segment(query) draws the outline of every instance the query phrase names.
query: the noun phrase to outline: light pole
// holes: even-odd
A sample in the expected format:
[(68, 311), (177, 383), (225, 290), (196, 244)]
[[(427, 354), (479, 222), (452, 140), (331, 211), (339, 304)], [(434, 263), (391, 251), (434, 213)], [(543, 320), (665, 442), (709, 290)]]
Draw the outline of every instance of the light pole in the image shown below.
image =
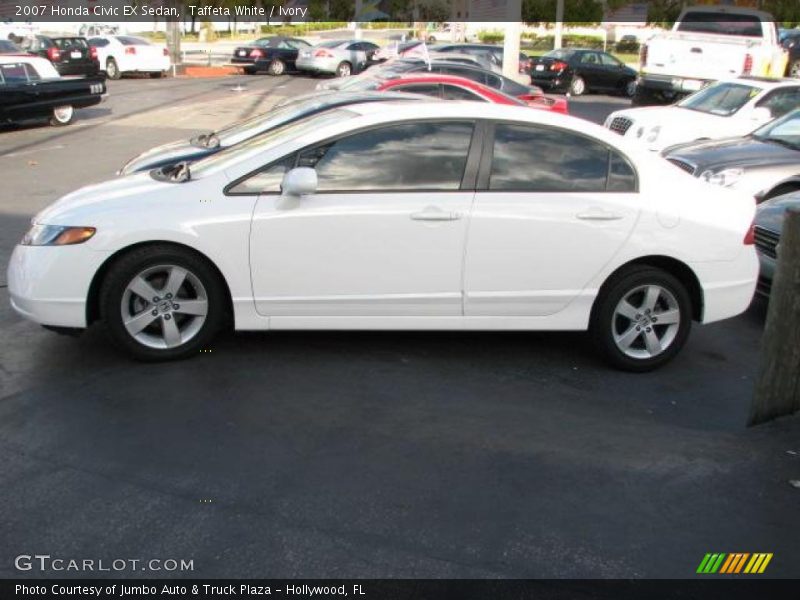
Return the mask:
[(556, 16), (554, 40), (554, 49), (560, 49), (562, 46), (562, 37), (564, 13), (564, 0), (557, 0), (556, 9)]

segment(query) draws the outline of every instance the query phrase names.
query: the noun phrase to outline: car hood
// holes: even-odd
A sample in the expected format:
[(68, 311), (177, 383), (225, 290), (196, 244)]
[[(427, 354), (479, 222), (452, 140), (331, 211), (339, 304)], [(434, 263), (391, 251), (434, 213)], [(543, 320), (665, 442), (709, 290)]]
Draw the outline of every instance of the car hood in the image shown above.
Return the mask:
[(782, 230), (785, 214), (787, 210), (791, 208), (800, 209), (800, 192), (796, 192), (773, 198), (764, 202), (758, 206), (755, 221), (755, 225), (775, 232), (780, 234)]
[(139, 173), (83, 187), (64, 196), (34, 216), (34, 222), (55, 225), (80, 225), (93, 226), (98, 215), (119, 209), (121, 203), (113, 200), (123, 200), (125, 205), (136, 199), (168, 186), (181, 184), (161, 182), (152, 178), (149, 173)]
[(713, 141), (697, 142), (670, 147), (665, 150), (664, 156), (668, 158), (677, 158), (696, 166), (696, 173), (701, 173), (708, 169), (731, 168), (749, 168), (778, 166), (788, 164), (800, 164), (800, 152), (777, 144), (760, 141), (750, 136), (731, 138)]
[(142, 153), (128, 161), (118, 174), (127, 175), (176, 163), (186, 160), (192, 161), (197, 160), (215, 152), (219, 148), (200, 148), (187, 141), (182, 140), (155, 147)]

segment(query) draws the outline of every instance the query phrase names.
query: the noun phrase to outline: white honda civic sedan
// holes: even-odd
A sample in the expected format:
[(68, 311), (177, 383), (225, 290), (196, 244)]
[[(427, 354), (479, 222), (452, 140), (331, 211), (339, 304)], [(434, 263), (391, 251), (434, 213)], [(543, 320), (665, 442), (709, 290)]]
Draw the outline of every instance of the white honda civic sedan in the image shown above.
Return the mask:
[(207, 348), (216, 333), (229, 322), (238, 330), (322, 329), (423, 330), (588, 330), (607, 360), (621, 368), (640, 371), (660, 366), (675, 355), (686, 341), (693, 320), (706, 323), (737, 315), (749, 307), (759, 267), (752, 239), (754, 199), (702, 183), (599, 126), (561, 115), (509, 106), (401, 100), (341, 107), (292, 123), (188, 166), (134, 175), (77, 190), (38, 214), (10, 260), (8, 280), (12, 305), (24, 317), (53, 328), (84, 328), (100, 320), (117, 343), (134, 357), (147, 360), (186, 357)]

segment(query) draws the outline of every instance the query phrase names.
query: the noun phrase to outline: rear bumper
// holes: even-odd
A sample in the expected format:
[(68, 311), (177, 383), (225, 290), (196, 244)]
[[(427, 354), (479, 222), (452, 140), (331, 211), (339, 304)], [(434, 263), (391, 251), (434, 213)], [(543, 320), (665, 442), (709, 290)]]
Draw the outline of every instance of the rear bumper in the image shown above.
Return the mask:
[(535, 71), (531, 73), (531, 84), (551, 91), (563, 91), (569, 88), (570, 76), (565, 74), (558, 77), (550, 78), (537, 78)]
[(80, 75), (92, 77), (97, 76), (100, 72), (99, 66), (98, 62), (93, 64), (67, 65), (60, 65), (56, 66), (57, 72), (62, 76), (75, 76)]
[(703, 291), (703, 300), (702, 323), (710, 323), (739, 315), (749, 307), (755, 294), (759, 276), (759, 261), (756, 251), (751, 245), (743, 248), (735, 260), (722, 262), (694, 263), (689, 265), (698, 277)]

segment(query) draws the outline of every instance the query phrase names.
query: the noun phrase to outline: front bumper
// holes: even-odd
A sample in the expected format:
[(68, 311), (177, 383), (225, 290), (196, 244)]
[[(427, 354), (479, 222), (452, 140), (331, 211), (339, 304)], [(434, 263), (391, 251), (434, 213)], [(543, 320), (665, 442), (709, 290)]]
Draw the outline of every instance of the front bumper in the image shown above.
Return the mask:
[(86, 304), (91, 283), (96, 272), (111, 253), (92, 250), (85, 244), (70, 246), (16, 246), (9, 262), (7, 277), (11, 306), (22, 316), (39, 324), (62, 327), (81, 328), (88, 326)]

